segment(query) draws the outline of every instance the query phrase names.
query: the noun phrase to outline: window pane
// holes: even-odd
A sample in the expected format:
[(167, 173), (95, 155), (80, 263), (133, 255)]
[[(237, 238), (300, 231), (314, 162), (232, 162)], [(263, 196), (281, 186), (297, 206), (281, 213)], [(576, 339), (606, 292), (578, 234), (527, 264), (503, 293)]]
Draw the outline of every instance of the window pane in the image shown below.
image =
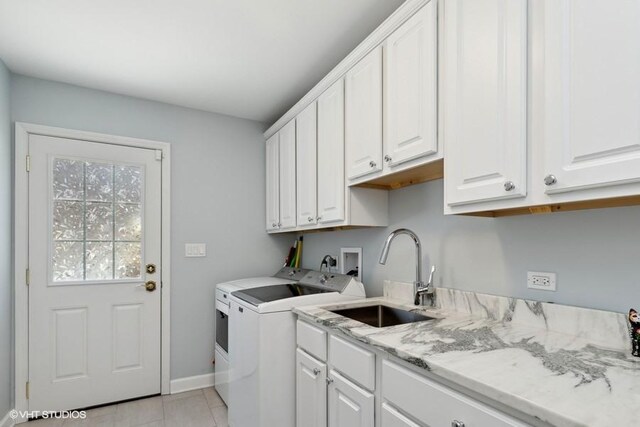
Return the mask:
[(116, 202), (141, 203), (142, 183), (142, 172), (140, 167), (132, 166), (116, 166), (115, 171), (115, 182)]
[(71, 201), (55, 201), (53, 208), (53, 240), (77, 240), (82, 241), (84, 238), (83, 228), (84, 230), (83, 215), (83, 203)]
[(86, 242), (86, 280), (94, 280), (113, 279), (113, 244), (110, 242)]
[(86, 196), (87, 200), (96, 201), (113, 201), (113, 166), (111, 165), (95, 163), (86, 163)]
[(53, 166), (53, 195), (54, 199), (62, 199), (83, 200), (84, 196), (84, 162), (80, 161), (64, 159), (54, 159)]
[(140, 243), (115, 243), (115, 248), (116, 252), (115, 256), (116, 264), (116, 271), (115, 278), (117, 279), (134, 278), (139, 278), (141, 271), (141, 247)]
[(94, 240), (109, 241), (113, 240), (113, 205), (110, 203), (86, 202), (86, 240)]
[(140, 241), (141, 237), (141, 212), (140, 205), (136, 204), (122, 204), (118, 203), (115, 208), (116, 222), (116, 240), (121, 241)]
[(62, 281), (83, 280), (84, 271), (83, 266), (83, 242), (55, 242), (53, 246), (53, 281)]

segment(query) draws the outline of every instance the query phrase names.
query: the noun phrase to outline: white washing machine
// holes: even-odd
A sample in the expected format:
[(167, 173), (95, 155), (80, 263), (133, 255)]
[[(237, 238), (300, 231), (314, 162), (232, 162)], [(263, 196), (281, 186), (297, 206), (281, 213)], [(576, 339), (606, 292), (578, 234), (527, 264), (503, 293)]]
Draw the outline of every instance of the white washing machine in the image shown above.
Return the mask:
[(226, 404), (229, 405), (229, 354), (228, 350), (229, 336), (229, 308), (230, 296), (232, 292), (245, 289), (267, 286), (296, 283), (305, 276), (308, 270), (297, 268), (284, 267), (273, 276), (247, 278), (221, 283), (216, 286), (216, 334), (215, 357), (215, 387), (218, 393)]
[(234, 427), (295, 427), (295, 374), (296, 318), (292, 311), (292, 307), (337, 302), (365, 298), (365, 292), (362, 284), (351, 276), (310, 271), (296, 284), (281, 284), (236, 291), (231, 293), (229, 331), (230, 378), (229, 385), (229, 426)]

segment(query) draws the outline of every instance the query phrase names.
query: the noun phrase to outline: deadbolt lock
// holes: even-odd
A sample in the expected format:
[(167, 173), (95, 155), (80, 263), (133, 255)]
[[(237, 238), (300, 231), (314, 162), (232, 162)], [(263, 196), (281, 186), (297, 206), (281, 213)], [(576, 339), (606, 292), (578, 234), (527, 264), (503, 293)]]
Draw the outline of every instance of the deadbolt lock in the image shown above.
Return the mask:
[(145, 284), (145, 288), (148, 292), (152, 292), (156, 290), (156, 282), (154, 281), (147, 281)]
[(147, 264), (146, 267), (146, 272), (149, 274), (154, 274), (156, 272), (156, 268), (155, 264)]

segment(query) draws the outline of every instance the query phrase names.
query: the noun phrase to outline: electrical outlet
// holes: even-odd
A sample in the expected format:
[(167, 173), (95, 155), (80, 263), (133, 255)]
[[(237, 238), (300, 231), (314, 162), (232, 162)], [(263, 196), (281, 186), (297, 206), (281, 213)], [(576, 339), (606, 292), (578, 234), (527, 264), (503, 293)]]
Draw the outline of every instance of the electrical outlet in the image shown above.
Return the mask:
[(527, 284), (528, 288), (532, 289), (552, 291), (556, 291), (556, 274), (548, 272), (527, 272)]

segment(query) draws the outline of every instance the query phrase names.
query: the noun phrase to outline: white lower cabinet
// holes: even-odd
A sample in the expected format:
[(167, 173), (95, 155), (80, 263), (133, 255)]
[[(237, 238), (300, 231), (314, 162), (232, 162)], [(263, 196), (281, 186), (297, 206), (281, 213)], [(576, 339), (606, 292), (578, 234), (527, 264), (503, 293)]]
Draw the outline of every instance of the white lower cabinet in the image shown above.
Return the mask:
[(392, 406), (385, 402), (382, 404), (381, 413), (381, 423), (382, 427), (420, 427), (420, 425), (416, 423), (401, 413), (396, 409)]
[(296, 356), (296, 422), (297, 426), (314, 427), (325, 427), (327, 424), (327, 368), (326, 364), (319, 361), (302, 350), (298, 349)]
[(329, 403), (329, 421), (328, 426), (333, 427), (374, 427), (375, 405), (374, 394), (365, 390), (347, 379), (336, 371), (332, 370), (329, 375), (328, 399)]

